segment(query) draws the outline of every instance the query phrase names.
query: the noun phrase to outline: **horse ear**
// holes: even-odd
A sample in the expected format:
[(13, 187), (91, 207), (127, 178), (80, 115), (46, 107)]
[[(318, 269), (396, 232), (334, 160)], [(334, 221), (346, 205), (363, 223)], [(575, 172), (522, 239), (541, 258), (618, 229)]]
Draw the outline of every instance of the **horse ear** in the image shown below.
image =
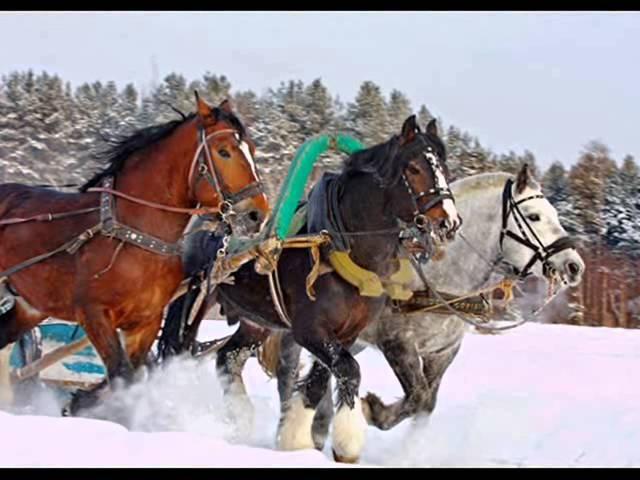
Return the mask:
[(220, 103), (219, 108), (229, 114), (231, 114), (233, 113), (232, 109), (232, 105), (229, 99), (225, 99)]
[(526, 162), (522, 167), (517, 176), (516, 181), (516, 192), (521, 194), (531, 181), (531, 177), (528, 164)]
[(435, 118), (434, 118), (429, 121), (429, 122), (426, 127), (426, 133), (430, 135), (432, 135), (438, 137), (438, 132), (437, 123)]
[(401, 135), (405, 144), (411, 141), (415, 138), (415, 134), (420, 131), (419, 127), (418, 127), (416, 119), (416, 115), (412, 115), (406, 119), (402, 126)]
[(212, 114), (212, 110), (209, 106), (205, 101), (201, 99), (197, 91), (194, 91), (196, 100), (197, 108), (198, 115), (202, 118), (208, 117)]

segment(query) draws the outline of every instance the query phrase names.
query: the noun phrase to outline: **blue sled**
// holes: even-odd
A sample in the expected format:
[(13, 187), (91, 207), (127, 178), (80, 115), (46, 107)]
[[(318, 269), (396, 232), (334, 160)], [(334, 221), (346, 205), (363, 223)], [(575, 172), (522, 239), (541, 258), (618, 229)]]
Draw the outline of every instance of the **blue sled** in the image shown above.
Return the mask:
[[(86, 333), (79, 325), (66, 323), (43, 323), (27, 334), (16, 343), (11, 353), (10, 364), (12, 368), (21, 368), (38, 359), (43, 354), (43, 347), (46, 343), (69, 344), (86, 337)], [(67, 371), (77, 374), (105, 375), (106, 371), (96, 351), (91, 345), (61, 361)]]

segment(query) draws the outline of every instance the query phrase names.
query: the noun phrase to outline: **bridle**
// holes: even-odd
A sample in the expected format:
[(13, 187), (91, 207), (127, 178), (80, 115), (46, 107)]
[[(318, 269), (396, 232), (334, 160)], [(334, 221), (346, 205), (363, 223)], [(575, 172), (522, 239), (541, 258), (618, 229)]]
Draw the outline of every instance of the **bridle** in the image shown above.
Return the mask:
[[(455, 203), (453, 194), (448, 184), (440, 163), (431, 146), (427, 145), (425, 150), (422, 152), (431, 168), (433, 177), (434, 187), (427, 190), (416, 192), (409, 182), (404, 171), (402, 175), (403, 181), (409, 192), (414, 208), (414, 216), (413, 223), (419, 230), (424, 232), (427, 228), (429, 221), (426, 215), (428, 211), (439, 203), (446, 199), (450, 199)], [(420, 209), (418, 203), (423, 196), (432, 195), (432, 198)], [(426, 143), (422, 137), (419, 137), (422, 142)], [(444, 185), (440, 180), (444, 179)]]
[[(188, 183), (190, 188), (189, 193), (192, 198), (195, 198), (195, 194), (198, 183), (204, 178), (214, 190), (221, 197), (221, 202), (219, 210), (222, 217), (225, 219), (234, 214), (233, 207), (236, 204), (248, 198), (264, 193), (263, 185), (259, 179), (246, 186), (239, 191), (234, 193), (230, 192), (226, 184), (221, 180), (222, 176), (218, 170), (212, 156), (212, 150), (209, 145), (209, 141), (216, 136), (226, 134), (233, 134), (235, 140), (240, 146), (240, 138), (238, 132), (233, 129), (227, 129), (219, 130), (207, 135), (203, 126), (199, 126), (199, 145), (195, 153), (189, 170)], [(193, 179), (197, 170), (198, 177)]]
[[(503, 240), (508, 237), (533, 251), (533, 255), (522, 270), (510, 265), (519, 279), (523, 279), (531, 274), (531, 269), (537, 261), (541, 262), (544, 276), (548, 276), (555, 270), (548, 261), (552, 256), (567, 249), (576, 248), (575, 240), (566, 235), (556, 240), (549, 245), (545, 246), (529, 223), (519, 207), (520, 204), (533, 199), (546, 198), (541, 194), (537, 194), (515, 201), (512, 191), (513, 180), (509, 179), (505, 185), (502, 196), (502, 226), (500, 234), (500, 256), (504, 264), (503, 249)], [(508, 229), (508, 219), (512, 215), (521, 236)]]
[[(188, 215), (208, 215), (214, 213), (220, 214), (223, 233), (222, 246), (217, 253), (217, 258), (225, 256), (232, 228), (233, 205), (238, 202), (265, 192), (256, 170), (252, 169), (258, 179), (237, 192), (230, 192), (215, 165), (208, 142), (212, 138), (219, 135), (232, 133), (240, 146), (241, 137), (235, 129), (223, 129), (207, 135), (202, 125), (199, 125), (199, 143), (190, 166), (188, 175), (189, 197), (195, 201), (195, 186), (204, 177), (221, 199), (221, 208), (213, 207), (183, 208), (160, 204), (142, 199), (118, 191), (114, 189), (115, 175), (104, 176), (100, 187), (87, 188), (86, 192), (100, 192), (100, 206), (60, 213), (35, 215), (31, 217), (3, 219), (0, 224), (16, 224), (34, 221), (49, 221), (99, 211), (100, 217), (99, 222), (55, 249), (31, 258), (0, 272), (0, 281), (22, 270), (63, 252), (74, 254), (88, 241), (98, 234), (120, 241), (108, 266), (96, 274), (96, 278), (111, 269), (124, 243), (128, 243), (153, 253), (165, 256), (182, 256), (182, 241), (170, 243), (122, 223), (117, 218), (114, 201), (116, 197), (141, 205), (159, 210)], [(0, 309), (6, 309), (6, 305), (2, 302)], [(198, 178), (193, 180), (197, 168)]]

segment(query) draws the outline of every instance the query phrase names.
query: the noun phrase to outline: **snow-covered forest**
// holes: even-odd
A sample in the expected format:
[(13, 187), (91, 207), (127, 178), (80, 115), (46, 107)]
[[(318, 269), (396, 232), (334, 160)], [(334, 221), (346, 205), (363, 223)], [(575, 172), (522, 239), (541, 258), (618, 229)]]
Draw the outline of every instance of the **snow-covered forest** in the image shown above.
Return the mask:
[[(417, 113), (422, 126), (433, 116), (426, 105), (413, 105), (408, 97), (397, 89), (386, 93), (372, 81), (363, 81), (353, 101), (346, 101), (331, 93), (319, 78), (306, 85), (297, 79), (282, 83), (261, 93), (233, 90), (231, 81), (223, 75), (207, 73), (201, 78), (192, 80), (173, 72), (144, 94), (133, 86), (98, 81), (74, 87), (58, 76), (46, 72), (18, 71), (5, 74), (0, 81), (0, 182), (61, 185), (82, 183), (100, 166), (94, 155), (106, 146), (105, 141), (129, 133), (137, 128), (178, 118), (174, 108), (187, 113), (193, 110), (195, 89), (211, 104), (230, 97), (241, 119), (249, 129), (258, 149), (258, 163), (271, 195), (275, 194), (296, 149), (310, 136), (331, 131), (341, 131), (353, 134), (369, 145), (385, 140), (399, 129), (404, 119), (412, 113)], [(556, 302), (549, 322), (630, 327), (640, 327), (640, 292), (636, 272), (640, 264), (640, 177), (637, 164), (631, 154), (614, 160), (605, 144), (592, 140), (573, 158), (563, 158), (543, 172), (536, 166), (536, 159), (531, 152), (495, 152), (483, 146), (473, 134), (446, 122), (446, 117), (437, 117), (447, 145), (451, 172), (457, 178), (481, 172), (499, 170), (514, 172), (526, 161), (542, 180), (547, 195), (557, 208), (567, 230), (582, 241), (581, 251), (587, 263), (587, 274), (581, 286)], [(327, 168), (335, 168), (340, 157), (326, 156), (316, 170), (316, 174)]]

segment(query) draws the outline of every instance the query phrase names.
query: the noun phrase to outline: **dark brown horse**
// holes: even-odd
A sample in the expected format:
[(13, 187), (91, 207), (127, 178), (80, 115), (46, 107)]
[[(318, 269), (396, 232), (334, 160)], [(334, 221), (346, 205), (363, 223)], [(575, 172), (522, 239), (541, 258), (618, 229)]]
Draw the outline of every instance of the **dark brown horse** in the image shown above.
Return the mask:
[[(214, 213), (231, 222), (234, 230), (244, 234), (258, 231), (269, 209), (252, 157), (256, 149), (227, 101), (213, 109), (196, 95), (197, 112), (182, 119), (143, 129), (115, 144), (108, 153), (109, 166), (84, 185), (79, 193), (65, 193), (17, 184), (0, 184), (0, 270), (17, 297), (15, 307), (0, 318), (0, 348), (5, 347), (49, 316), (75, 322), (83, 327), (106, 367), (107, 379), (91, 392), (78, 392), (64, 412), (69, 414), (96, 401), (98, 391), (117, 376), (130, 380), (134, 369), (143, 363), (161, 325), (163, 311), (184, 277), (180, 239), (192, 214)], [(39, 255), (45, 258), (14, 273), (7, 270)], [(124, 334), (124, 346), (117, 330)]]
[[(250, 262), (234, 273), (234, 285), (221, 284), (213, 294), (230, 322), (241, 321), (241, 326), (218, 353), (217, 368), (226, 392), (244, 394), (241, 375), (244, 362), (266, 338), (270, 329), (291, 331), (296, 342), (314, 355), (314, 364), (284, 412), (280, 425), (278, 444), (281, 449), (313, 448), (311, 425), (318, 404), (332, 375), (336, 378), (338, 395), (333, 440), (334, 456), (341, 461), (356, 461), (363, 446), (365, 422), (358, 397), (360, 376), (358, 363), (349, 352), (349, 348), (364, 328), (382, 312), (387, 302), (388, 296), (362, 296), (358, 289), (330, 268), (330, 250), (346, 250), (355, 264), (386, 279), (398, 269), (401, 225), (428, 222), (440, 233), (451, 235), (461, 224), (447, 184), (446, 152), (433, 121), (422, 134), (413, 116), (405, 121), (400, 134), (381, 144), (350, 155), (341, 173), (325, 176), (309, 194), (306, 233), (318, 233), (328, 218), (332, 237), (332, 246), (322, 252), (323, 272), (315, 283), (315, 301), (307, 295), (305, 280), (312, 267), (309, 252), (297, 249), (285, 249), (278, 263), (278, 274), (281, 280), (284, 309), (292, 323), (288, 327), (274, 306), (267, 278), (256, 273)], [(166, 324), (168, 333), (174, 319), (169, 314)]]

